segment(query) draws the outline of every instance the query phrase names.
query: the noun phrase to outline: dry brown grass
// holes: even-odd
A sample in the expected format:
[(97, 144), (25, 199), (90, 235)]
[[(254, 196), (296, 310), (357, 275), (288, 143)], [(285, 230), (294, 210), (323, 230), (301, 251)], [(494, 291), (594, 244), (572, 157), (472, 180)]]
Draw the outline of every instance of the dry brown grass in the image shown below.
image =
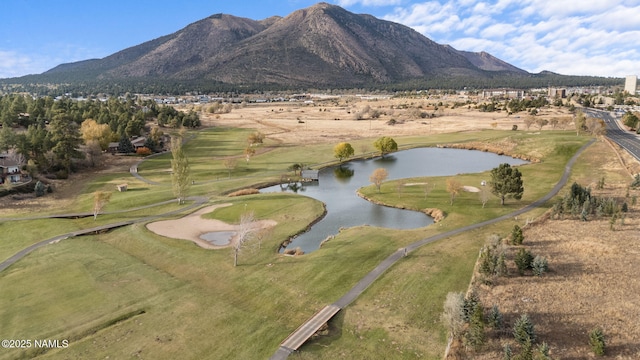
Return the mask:
[(52, 211), (60, 211), (60, 209), (68, 209), (78, 195), (88, 182), (95, 178), (97, 175), (122, 172), (127, 172), (132, 164), (140, 160), (140, 157), (124, 156), (117, 156), (106, 154), (102, 158), (100, 166), (94, 169), (89, 169), (71, 174), (68, 179), (61, 180), (53, 179), (47, 179), (46, 182), (52, 186), (53, 192), (42, 197), (29, 196), (30, 194), (25, 195), (11, 196), (3, 197), (0, 203), (0, 216), (7, 215), (18, 212), (33, 211), (38, 213)]
[[(602, 219), (583, 222), (576, 220), (542, 220), (524, 228), (524, 245), (532, 254), (547, 257), (550, 271), (539, 278), (532, 275), (518, 276), (513, 261), (509, 261), (509, 276), (493, 279), (492, 285), (484, 284), (479, 274), (473, 285), (486, 308), (496, 304), (505, 316), (505, 324), (510, 327), (521, 314), (527, 313), (535, 326), (539, 343), (546, 342), (551, 348), (551, 354), (554, 359), (588, 359), (594, 357), (589, 346), (588, 333), (596, 327), (602, 327), (607, 341), (607, 357), (618, 359), (640, 359), (640, 328), (638, 324), (640, 307), (640, 281), (637, 275), (637, 266), (640, 262), (640, 206), (636, 205), (631, 207), (623, 223), (617, 222), (612, 231), (609, 219)], [(593, 179), (603, 176), (607, 179), (603, 190), (591, 190), (594, 195), (604, 197), (614, 197), (631, 205), (631, 198), (640, 196), (640, 190), (630, 190), (629, 197), (625, 199), (630, 178), (626, 169), (632, 161), (624, 155), (628, 163), (623, 166), (607, 143), (599, 142), (586, 155), (590, 162), (597, 164), (598, 171), (585, 172), (578, 174), (576, 181), (584, 185), (594, 186)], [(489, 359), (503, 359), (502, 345), (509, 342), (517, 350), (510, 328), (504, 336), (491, 335), (485, 350), (480, 353), (459, 353), (460, 358)], [(516, 247), (511, 246), (509, 259), (513, 259)]]
[(233, 192), (228, 195), (228, 197), (235, 197), (249, 195), (256, 194), (260, 193), (259, 189), (251, 188), (247, 188), (249, 189), (243, 189)]
[[(441, 101), (450, 104), (461, 100), (453, 98), (428, 100), (424, 99), (400, 99), (379, 100), (348, 100), (317, 102), (313, 104), (291, 103), (252, 104), (238, 108), (227, 114), (214, 114), (202, 113), (203, 125), (208, 126), (224, 126), (256, 129), (271, 139), (290, 144), (328, 143), (384, 136), (415, 136), (486, 129), (511, 130), (513, 125), (517, 125), (519, 130), (526, 130), (524, 123), (525, 114), (510, 115), (505, 112), (482, 113), (466, 106), (453, 109), (449, 107), (438, 111), (433, 110), (435, 104)], [(356, 120), (356, 113), (367, 106), (383, 114), (377, 119)], [(537, 116), (549, 119), (567, 117), (567, 109), (549, 108)], [(432, 119), (415, 117), (415, 110), (418, 106), (422, 112), (437, 115)], [(397, 120), (395, 125), (386, 124), (392, 119)], [(530, 131), (539, 131), (534, 124)], [(547, 125), (543, 130), (548, 130), (552, 127)]]

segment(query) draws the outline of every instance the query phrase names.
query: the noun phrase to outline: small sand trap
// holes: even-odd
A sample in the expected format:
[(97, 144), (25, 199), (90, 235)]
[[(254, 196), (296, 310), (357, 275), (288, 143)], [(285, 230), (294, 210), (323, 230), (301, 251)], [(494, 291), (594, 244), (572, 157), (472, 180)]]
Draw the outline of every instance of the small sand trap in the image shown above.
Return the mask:
[[(235, 232), (237, 229), (237, 225), (229, 224), (220, 220), (210, 219), (203, 219), (202, 215), (209, 213), (215, 210), (215, 209), (233, 205), (228, 203), (206, 207), (199, 210), (180, 219), (164, 220), (150, 223), (146, 225), (147, 229), (159, 235), (172, 238), (191, 241), (195, 243), (199, 246), (206, 249), (219, 249), (228, 247), (231, 243), (224, 245), (216, 245), (200, 237), (204, 234), (216, 232)], [(268, 228), (276, 225), (276, 222), (272, 220), (261, 220), (256, 222), (258, 228)]]
[(472, 186), (463, 186), (463, 190), (467, 192), (477, 193), (480, 192), (480, 189), (476, 187)]

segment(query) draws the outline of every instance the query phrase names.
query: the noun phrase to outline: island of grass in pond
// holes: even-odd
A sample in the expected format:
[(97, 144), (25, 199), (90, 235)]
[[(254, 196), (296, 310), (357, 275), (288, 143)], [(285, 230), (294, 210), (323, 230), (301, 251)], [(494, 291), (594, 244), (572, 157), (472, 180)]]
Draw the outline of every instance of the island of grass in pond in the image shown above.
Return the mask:
[(423, 227), (433, 223), (433, 219), (420, 212), (387, 207), (374, 204), (359, 197), (356, 192), (359, 188), (370, 184), (369, 177), (376, 168), (385, 168), (389, 173), (387, 180), (428, 176), (445, 176), (463, 173), (473, 173), (487, 171), (503, 163), (518, 165), (527, 163), (526, 161), (487, 152), (456, 149), (430, 148), (417, 148), (403, 151), (372, 159), (351, 161), (338, 166), (328, 167), (320, 170), (318, 182), (285, 184), (264, 188), (262, 192), (288, 191), (311, 197), (321, 201), (326, 205), (327, 215), (307, 232), (295, 238), (286, 248), (293, 249), (299, 247), (306, 253), (317, 250), (323, 240), (338, 233), (340, 228), (365, 225), (399, 229), (411, 229)]

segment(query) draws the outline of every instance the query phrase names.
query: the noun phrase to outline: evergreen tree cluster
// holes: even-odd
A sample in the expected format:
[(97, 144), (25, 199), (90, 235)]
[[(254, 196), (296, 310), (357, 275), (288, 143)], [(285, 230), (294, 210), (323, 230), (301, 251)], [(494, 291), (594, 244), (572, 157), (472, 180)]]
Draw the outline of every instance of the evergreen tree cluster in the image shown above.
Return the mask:
[(449, 327), (456, 327), (450, 329), (454, 338), (458, 338), (465, 346), (466, 351), (481, 352), (484, 347), (489, 336), (500, 337), (511, 335), (519, 351), (516, 355), (511, 343), (507, 342), (504, 347), (504, 359), (511, 360), (550, 360), (550, 347), (545, 343), (537, 344), (537, 336), (534, 325), (526, 313), (517, 318), (511, 328), (505, 328), (504, 317), (496, 304), (486, 310), (476, 293), (472, 291), (465, 297), (460, 293), (449, 293), (445, 305), (445, 313), (442, 318)]
[(506, 257), (505, 252), (498, 244), (494, 244), (485, 246), (481, 250), (480, 255), (480, 259), (479, 272), (482, 274), (492, 276), (503, 276), (507, 275)]
[[(62, 97), (58, 99), (47, 97), (36, 98), (22, 94), (11, 94), (0, 97), (0, 152), (12, 151), (21, 155), (25, 162), (34, 164), (34, 168), (42, 172), (54, 172), (60, 178), (65, 178), (73, 169), (74, 160), (84, 158), (84, 153), (80, 151), (83, 141), (80, 131), (80, 126), (85, 120), (92, 119), (99, 125), (108, 126), (113, 135), (112, 141), (120, 141), (123, 148), (133, 152), (129, 138), (145, 134), (147, 122), (157, 120), (158, 125), (169, 127), (188, 127), (192, 128), (200, 126), (200, 120), (198, 114), (194, 112), (184, 113), (176, 110), (172, 107), (158, 104), (151, 100), (137, 100), (131, 96), (121, 99), (112, 97), (103, 101), (97, 99), (79, 100)], [(144, 145), (151, 149), (156, 149), (160, 146), (155, 138)]]
[(573, 183), (569, 192), (563, 198), (558, 200), (554, 205), (552, 211), (553, 218), (578, 218), (586, 222), (590, 217), (610, 217), (617, 216), (624, 206), (619, 204), (617, 200), (613, 198), (600, 198), (592, 195), (590, 189), (583, 187), (577, 183)]
[(539, 96), (532, 99), (526, 98), (528, 99), (513, 99), (508, 102), (506, 106), (510, 113), (515, 113), (532, 109), (541, 108), (549, 104), (545, 96)]
[(137, 100), (132, 96), (127, 96), (122, 99), (111, 97), (105, 100), (95, 99), (78, 100), (65, 97), (54, 99), (48, 96), (36, 98), (14, 93), (0, 97), (0, 123), (4, 127), (14, 128), (18, 127), (27, 128), (31, 126), (44, 125), (53, 120), (55, 116), (60, 115), (80, 125), (85, 119), (93, 119), (99, 124), (108, 124), (112, 131), (120, 136), (140, 136), (146, 121), (157, 119), (158, 125), (165, 127), (179, 128), (180, 127), (195, 128), (200, 126), (200, 119), (196, 112), (183, 113), (170, 106), (161, 105), (152, 100)]

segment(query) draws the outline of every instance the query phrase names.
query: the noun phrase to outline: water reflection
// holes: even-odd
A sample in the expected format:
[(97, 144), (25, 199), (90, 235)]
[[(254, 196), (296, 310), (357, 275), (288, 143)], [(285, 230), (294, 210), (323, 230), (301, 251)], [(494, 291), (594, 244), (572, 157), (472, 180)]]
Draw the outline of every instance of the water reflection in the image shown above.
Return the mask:
[(339, 166), (334, 169), (334, 174), (335, 178), (341, 182), (346, 183), (348, 183), (350, 180), (354, 175), (355, 171), (345, 166)]
[(301, 182), (287, 182), (289, 183), (280, 184), (279, 186), (282, 192), (283, 191), (287, 191), (295, 193), (303, 192), (306, 190), (305, 187), (305, 183)]
[(316, 250), (324, 239), (339, 232), (340, 227), (350, 227), (368, 224), (374, 226), (399, 229), (409, 229), (423, 227), (434, 222), (431, 218), (420, 212), (385, 207), (371, 203), (357, 196), (355, 191), (360, 187), (370, 185), (369, 177), (374, 170), (381, 167), (387, 169), (389, 176), (387, 180), (426, 176), (445, 176), (463, 173), (474, 173), (488, 170), (502, 163), (518, 165), (526, 162), (521, 160), (486, 152), (455, 149), (429, 148), (419, 148), (399, 152), (374, 159), (352, 161), (341, 165), (320, 170), (318, 182), (300, 183), (291, 183), (273, 186), (262, 190), (262, 192), (272, 192), (287, 191), (301, 193), (324, 202), (327, 210), (326, 217), (313, 226), (309, 232), (302, 234), (292, 241), (288, 248), (300, 247), (306, 253)]

